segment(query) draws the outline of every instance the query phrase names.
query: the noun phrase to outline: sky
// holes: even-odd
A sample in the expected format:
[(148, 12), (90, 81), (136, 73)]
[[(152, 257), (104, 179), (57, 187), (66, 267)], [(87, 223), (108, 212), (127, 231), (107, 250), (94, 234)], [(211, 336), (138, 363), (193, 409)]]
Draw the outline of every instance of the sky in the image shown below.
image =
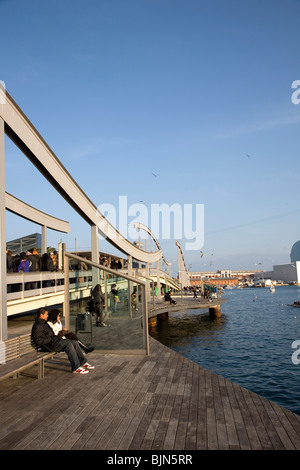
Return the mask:
[[(300, 0), (90, 0), (86, 2), (71, 0), (44, 2), (37, 0), (0, 0), (0, 80), (69, 172), (96, 206), (111, 204), (119, 214), (120, 198), (125, 197), (129, 208), (144, 205), (149, 216), (154, 205), (203, 207), (203, 245), (186, 250), (188, 240), (174, 231), (165, 239), (160, 227), (156, 233), (165, 257), (173, 263), (172, 273), (177, 274), (177, 255), (176, 240), (180, 241), (188, 270), (195, 271), (226, 269), (271, 269), (274, 264), (289, 263), (292, 245), (300, 239), (300, 106), (295, 81), (300, 80)], [(68, 235), (48, 230), (48, 245), (56, 247), (59, 241), (65, 242), (69, 251), (90, 249), (90, 231), (88, 226), (6, 136), (5, 143), (6, 191), (43, 211), (69, 222), (72, 232)], [(6, 212), (7, 241), (41, 230), (39, 226)], [(99, 249), (116, 253), (106, 241), (99, 240)], [(138, 219), (126, 214), (129, 224)], [(196, 227), (196, 215), (189, 221)]]

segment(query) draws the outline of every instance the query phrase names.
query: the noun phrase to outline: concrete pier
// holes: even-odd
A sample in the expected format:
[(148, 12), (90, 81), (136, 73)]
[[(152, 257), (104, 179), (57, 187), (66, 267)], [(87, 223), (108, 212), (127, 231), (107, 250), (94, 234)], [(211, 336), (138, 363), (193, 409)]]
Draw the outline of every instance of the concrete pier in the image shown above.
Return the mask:
[(149, 303), (148, 306), (148, 317), (150, 323), (154, 321), (152, 318), (179, 311), (183, 312), (193, 309), (201, 309), (208, 310), (210, 315), (217, 318), (221, 318), (221, 305), (225, 303), (227, 299), (216, 298), (218, 299), (208, 300), (204, 299), (194, 298), (190, 296), (183, 297), (177, 296), (173, 297), (177, 304), (171, 304), (167, 301), (162, 300), (158, 301), (156, 298), (155, 304)]
[(218, 306), (219, 305), (212, 307), (209, 308), (209, 313), (212, 318), (220, 318), (221, 316), (221, 310), (220, 305)]

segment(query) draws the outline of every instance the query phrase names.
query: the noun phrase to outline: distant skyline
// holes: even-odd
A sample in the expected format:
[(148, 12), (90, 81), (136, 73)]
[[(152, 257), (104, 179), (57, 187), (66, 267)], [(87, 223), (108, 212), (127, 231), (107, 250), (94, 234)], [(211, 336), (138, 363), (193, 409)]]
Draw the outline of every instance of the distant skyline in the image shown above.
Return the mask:
[[(204, 206), (204, 243), (201, 249), (183, 251), (186, 264), (191, 271), (227, 269), (254, 269), (259, 262), (262, 269), (270, 270), (274, 264), (289, 263), (292, 245), (300, 238), (300, 82), (299, 28), (300, 4), (298, 0), (277, 1), (271, 0), (210, 0), (90, 0), (87, 4), (74, 0), (43, 2), (36, 0), (0, 0), (1, 31), (1, 55), (0, 80), (73, 177), (96, 206), (111, 204), (118, 210), (119, 197), (126, 195), (129, 207), (143, 202), (149, 207), (156, 204)], [(56, 246), (61, 239), (69, 250), (90, 248), (90, 228), (57, 193), (20, 151), (6, 137), (6, 191), (43, 211), (70, 222), (71, 233), (67, 235), (48, 230), (48, 245)], [(7, 212), (7, 241), (41, 230), (38, 226)], [(173, 263), (173, 275), (177, 273), (176, 236), (167, 241), (156, 234), (166, 258)], [(99, 250), (118, 253), (105, 242), (99, 240)], [(187, 240), (178, 239), (183, 247)]]

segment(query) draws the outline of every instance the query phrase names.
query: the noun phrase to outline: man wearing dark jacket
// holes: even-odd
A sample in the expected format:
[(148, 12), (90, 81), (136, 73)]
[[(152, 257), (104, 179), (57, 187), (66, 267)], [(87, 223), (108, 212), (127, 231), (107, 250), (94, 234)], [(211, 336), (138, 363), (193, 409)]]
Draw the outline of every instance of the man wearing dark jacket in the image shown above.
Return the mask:
[[(27, 254), (27, 258), (30, 264), (29, 272), (34, 272), (41, 271), (41, 258), (38, 254), (36, 250), (36, 248), (33, 248), (29, 251), (27, 251), (26, 256)], [(38, 282), (36, 281), (31, 283), (31, 289), (37, 289), (38, 287)]]
[(104, 311), (105, 305), (105, 296), (103, 292), (102, 294), (101, 285), (97, 284), (94, 288), (92, 292), (92, 296), (94, 300), (94, 311), (96, 315), (96, 326), (107, 326), (104, 322), (106, 315)]
[(59, 352), (64, 351), (68, 356), (72, 368), (72, 372), (83, 374), (88, 373), (89, 369), (94, 369), (94, 367), (87, 363), (86, 358), (76, 340), (64, 339), (54, 334), (53, 330), (47, 322), (48, 312), (45, 308), (40, 308), (37, 312), (37, 316), (31, 332), (31, 339), (34, 347), (41, 349), (43, 351), (52, 351)]

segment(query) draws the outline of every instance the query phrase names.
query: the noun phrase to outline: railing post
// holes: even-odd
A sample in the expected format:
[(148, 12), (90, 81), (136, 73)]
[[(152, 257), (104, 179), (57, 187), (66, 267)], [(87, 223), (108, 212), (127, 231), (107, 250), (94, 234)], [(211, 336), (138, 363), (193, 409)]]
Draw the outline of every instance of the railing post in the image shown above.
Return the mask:
[(41, 254), (47, 253), (47, 227), (44, 225), (42, 225), (42, 229), (41, 246)]
[(146, 354), (149, 355), (149, 340), (148, 321), (148, 306), (146, 296), (146, 286), (142, 286), (142, 302), (143, 322), (144, 342), (144, 343), (146, 351)]
[[(132, 313), (131, 296), (133, 291), (132, 288), (132, 282), (128, 280), (128, 305), (129, 315), (131, 319), (132, 317)], [(137, 303), (138, 301), (138, 295), (137, 297)]]
[(65, 328), (68, 329), (70, 328), (70, 313), (69, 282), (69, 260), (64, 251), (64, 299), (63, 310), (63, 314), (65, 318)]
[(154, 280), (151, 281), (152, 287), (152, 297), (153, 307), (155, 307), (155, 285)]
[[(0, 118), (0, 222), (0, 271), (1, 284), (0, 295), (0, 307), (1, 311), (0, 324), (0, 340), (4, 340), (7, 339), (7, 292), (6, 269), (6, 221), (5, 188), (5, 156), (4, 133), (4, 122), (2, 118)], [(2, 104), (0, 99), (0, 106), (6, 106)]]

